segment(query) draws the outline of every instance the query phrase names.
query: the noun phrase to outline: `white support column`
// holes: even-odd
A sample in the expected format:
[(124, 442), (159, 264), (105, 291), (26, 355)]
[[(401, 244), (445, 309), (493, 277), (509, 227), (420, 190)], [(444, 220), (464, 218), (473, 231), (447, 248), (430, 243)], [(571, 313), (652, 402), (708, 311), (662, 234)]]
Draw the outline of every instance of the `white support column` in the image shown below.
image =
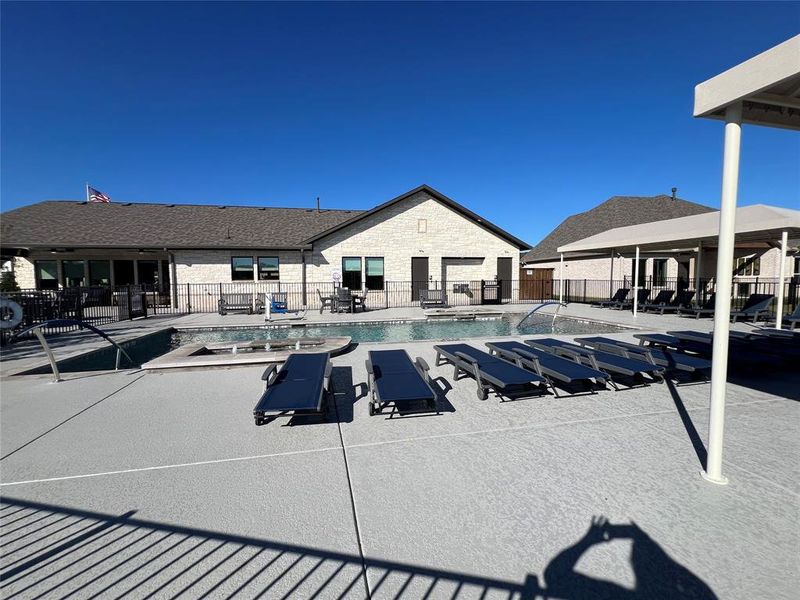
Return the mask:
[(735, 234), (735, 220), (738, 188), (740, 153), (742, 105), (738, 103), (727, 107), (726, 113), (720, 219), (716, 276), (716, 292), (713, 339), (708, 446), (706, 470), (702, 474), (705, 479), (715, 484), (727, 484), (727, 479), (722, 474), (722, 458), (729, 340), (731, 295)]
[(611, 262), (610, 273), (610, 285), (609, 298), (613, 297), (614, 291), (613, 287), (614, 267), (614, 254), (615, 250), (613, 248), (611, 251), (611, 259), (610, 264)]
[(695, 296), (699, 303), (702, 296), (700, 288), (701, 271), (702, 259), (702, 240), (698, 245), (697, 255), (695, 263)]
[(560, 255), (560, 271), (559, 276), (560, 280), (559, 291), (559, 302), (563, 303), (564, 276), (564, 256), (562, 252)]
[(633, 304), (633, 317), (636, 318), (638, 310), (638, 298), (639, 264), (640, 250), (639, 246), (636, 246), (635, 258), (634, 267), (634, 271)]
[(776, 317), (776, 329), (782, 329), (783, 309), (783, 303), (784, 297), (783, 290), (785, 275), (786, 255), (788, 240), (788, 231), (782, 231), (779, 265), (779, 272), (777, 294)]

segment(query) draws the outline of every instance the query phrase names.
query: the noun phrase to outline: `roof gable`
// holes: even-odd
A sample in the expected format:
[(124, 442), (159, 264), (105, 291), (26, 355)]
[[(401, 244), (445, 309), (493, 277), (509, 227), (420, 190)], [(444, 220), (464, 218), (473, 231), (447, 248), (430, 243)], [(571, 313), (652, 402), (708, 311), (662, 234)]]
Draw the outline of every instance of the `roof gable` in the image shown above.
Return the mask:
[(424, 184), (371, 209), (361, 213), (329, 229), (307, 239), (307, 242), (312, 243), (386, 209), (410, 198), (421, 192), (428, 194), (434, 199), (478, 225), (522, 250), (529, 249), (530, 245), (475, 213), (431, 187)]
[(583, 239), (614, 228), (640, 224), (711, 212), (716, 210), (710, 207), (665, 195), (658, 195), (649, 197), (635, 196), (615, 196), (588, 211), (570, 216), (566, 219), (530, 251), (522, 257), (522, 263), (544, 262), (559, 259), (558, 247)]

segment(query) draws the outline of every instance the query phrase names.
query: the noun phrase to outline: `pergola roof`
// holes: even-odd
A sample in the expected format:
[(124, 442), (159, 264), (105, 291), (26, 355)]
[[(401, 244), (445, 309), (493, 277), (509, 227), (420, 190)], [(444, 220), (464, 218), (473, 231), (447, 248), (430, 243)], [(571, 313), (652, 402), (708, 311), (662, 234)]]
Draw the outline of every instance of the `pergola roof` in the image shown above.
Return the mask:
[[(698, 243), (715, 241), (719, 234), (719, 225), (720, 213), (716, 211), (707, 213), (655, 222), (612, 229), (558, 248), (559, 253), (584, 252), (625, 251), (639, 247), (641, 251), (654, 250), (673, 250), (695, 247)], [(773, 241), (780, 239), (782, 231), (787, 231), (791, 239), (800, 236), (800, 211), (759, 204), (737, 208), (735, 230), (737, 243)]]
[(727, 106), (742, 101), (742, 122), (754, 124), (800, 130), (800, 34), (696, 86), (695, 95), (694, 116), (723, 119)]

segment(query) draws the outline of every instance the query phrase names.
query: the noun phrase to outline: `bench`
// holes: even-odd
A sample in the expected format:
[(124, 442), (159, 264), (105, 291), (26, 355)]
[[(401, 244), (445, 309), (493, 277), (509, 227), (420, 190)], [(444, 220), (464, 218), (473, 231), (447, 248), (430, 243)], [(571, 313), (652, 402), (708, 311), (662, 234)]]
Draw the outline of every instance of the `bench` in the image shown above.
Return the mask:
[(420, 306), (424, 309), (430, 307), (437, 307), (444, 308), (449, 306), (447, 300), (447, 294), (445, 290), (430, 290), (424, 289), (419, 291), (419, 296)]
[(218, 311), (220, 315), (224, 315), (228, 312), (238, 310), (245, 311), (249, 314), (258, 313), (262, 312), (264, 307), (264, 294), (240, 293), (222, 293), (218, 301)]

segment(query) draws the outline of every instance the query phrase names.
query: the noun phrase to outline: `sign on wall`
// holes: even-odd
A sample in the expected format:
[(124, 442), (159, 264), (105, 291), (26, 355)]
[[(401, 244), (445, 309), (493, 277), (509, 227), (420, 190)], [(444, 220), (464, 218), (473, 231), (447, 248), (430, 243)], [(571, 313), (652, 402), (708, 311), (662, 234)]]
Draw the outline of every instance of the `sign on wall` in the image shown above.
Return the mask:
[(332, 281), (337, 284), (341, 283), (342, 277), (342, 273), (341, 269), (332, 269), (331, 272)]

